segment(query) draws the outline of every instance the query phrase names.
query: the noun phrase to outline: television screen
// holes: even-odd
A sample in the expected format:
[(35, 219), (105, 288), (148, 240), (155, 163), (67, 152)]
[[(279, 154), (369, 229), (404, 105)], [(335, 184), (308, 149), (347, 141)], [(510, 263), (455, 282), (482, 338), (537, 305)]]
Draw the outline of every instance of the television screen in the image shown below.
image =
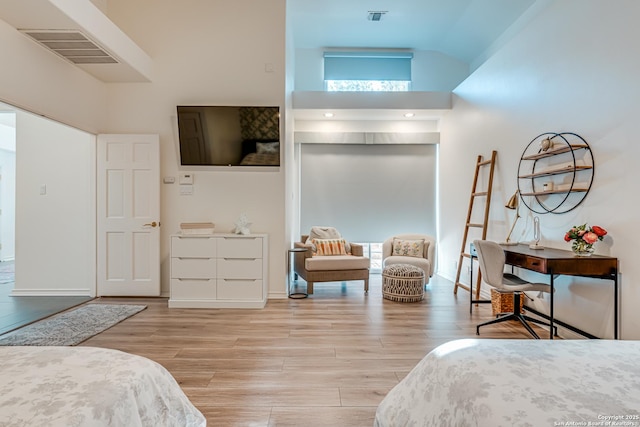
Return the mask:
[(180, 162), (185, 166), (280, 166), (280, 134), (279, 107), (265, 106), (177, 106)]

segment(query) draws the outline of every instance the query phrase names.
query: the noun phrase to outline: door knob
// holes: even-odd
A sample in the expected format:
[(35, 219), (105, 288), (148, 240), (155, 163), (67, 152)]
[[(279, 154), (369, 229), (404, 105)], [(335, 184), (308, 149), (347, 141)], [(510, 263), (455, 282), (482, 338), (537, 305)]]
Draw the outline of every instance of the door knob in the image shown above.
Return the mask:
[(158, 223), (154, 221), (153, 222), (145, 224), (142, 225), (145, 226), (149, 226), (154, 227), (159, 226), (159, 223)]

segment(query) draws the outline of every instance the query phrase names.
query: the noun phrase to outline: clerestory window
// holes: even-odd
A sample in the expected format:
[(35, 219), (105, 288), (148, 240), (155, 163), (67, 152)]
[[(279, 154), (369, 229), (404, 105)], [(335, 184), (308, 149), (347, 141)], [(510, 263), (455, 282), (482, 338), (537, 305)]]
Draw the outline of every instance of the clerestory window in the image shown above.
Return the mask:
[(411, 62), (413, 54), (409, 52), (347, 52), (338, 51), (324, 53), (324, 70), (325, 90), (330, 91), (409, 91), (411, 87)]

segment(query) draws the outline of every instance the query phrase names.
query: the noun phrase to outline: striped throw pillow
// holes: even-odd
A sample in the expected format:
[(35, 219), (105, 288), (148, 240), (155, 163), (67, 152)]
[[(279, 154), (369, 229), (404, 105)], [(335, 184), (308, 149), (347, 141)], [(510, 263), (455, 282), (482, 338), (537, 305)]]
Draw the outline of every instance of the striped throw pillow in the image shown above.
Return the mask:
[(313, 239), (312, 241), (316, 248), (316, 255), (322, 256), (331, 255), (346, 255), (345, 240), (343, 239)]

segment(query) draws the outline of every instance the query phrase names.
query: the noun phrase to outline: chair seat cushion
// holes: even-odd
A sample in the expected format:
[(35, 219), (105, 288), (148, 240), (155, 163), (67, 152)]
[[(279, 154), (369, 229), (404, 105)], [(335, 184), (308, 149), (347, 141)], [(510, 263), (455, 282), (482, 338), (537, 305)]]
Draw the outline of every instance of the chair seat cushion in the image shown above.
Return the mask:
[(370, 264), (370, 258), (350, 255), (335, 255), (331, 256), (315, 256), (305, 259), (305, 268), (309, 271), (320, 271), (343, 270), (349, 270), (368, 269)]
[(424, 258), (420, 258), (408, 256), (391, 256), (384, 259), (384, 266), (394, 265), (399, 264), (407, 264), (415, 266), (422, 269), (426, 273), (426, 277), (431, 270), (431, 265), (429, 260)]

